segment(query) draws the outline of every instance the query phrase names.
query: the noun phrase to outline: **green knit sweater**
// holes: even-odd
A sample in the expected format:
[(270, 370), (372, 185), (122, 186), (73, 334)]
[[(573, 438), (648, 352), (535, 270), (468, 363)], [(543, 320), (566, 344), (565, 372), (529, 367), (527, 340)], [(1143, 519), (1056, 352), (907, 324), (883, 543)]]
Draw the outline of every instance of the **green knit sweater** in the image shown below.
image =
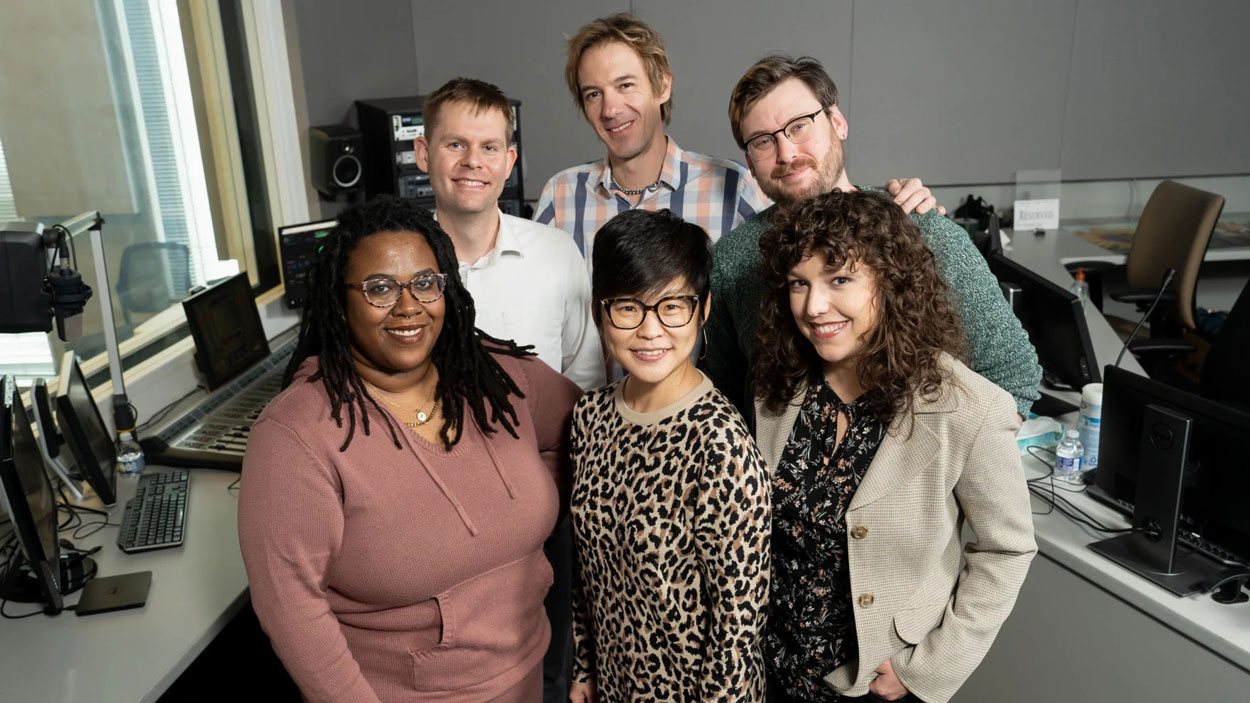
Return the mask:
[[(1008, 306), (994, 276), (964, 230), (934, 210), (922, 215), (912, 215), (935, 258), (937, 269), (951, 292), (951, 299), (967, 341), (970, 368), (1013, 395), (1020, 414), (1026, 414), (1038, 395), (1042, 372), (1028, 336)], [(748, 370), (753, 364), (756, 325), (760, 304), (759, 272), (761, 261), (758, 240), (769, 227), (776, 209), (775, 204), (727, 233), (716, 243), (711, 281), (712, 300), (707, 335), (706, 369), (716, 386), (749, 417)]]

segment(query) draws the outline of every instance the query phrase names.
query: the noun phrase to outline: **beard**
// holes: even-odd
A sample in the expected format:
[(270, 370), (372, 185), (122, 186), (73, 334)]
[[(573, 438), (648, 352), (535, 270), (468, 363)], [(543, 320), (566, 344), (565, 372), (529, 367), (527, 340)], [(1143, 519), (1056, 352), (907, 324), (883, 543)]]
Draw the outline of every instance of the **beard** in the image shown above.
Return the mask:
[[(831, 191), (838, 183), (844, 172), (844, 159), (840, 141), (833, 140), (823, 159), (818, 160), (814, 157), (804, 154), (800, 154), (787, 164), (777, 166), (771, 170), (767, 179), (757, 179), (762, 191), (776, 203), (786, 205)], [(816, 180), (810, 184), (799, 186), (784, 186), (781, 179), (789, 174), (809, 167), (817, 173)]]

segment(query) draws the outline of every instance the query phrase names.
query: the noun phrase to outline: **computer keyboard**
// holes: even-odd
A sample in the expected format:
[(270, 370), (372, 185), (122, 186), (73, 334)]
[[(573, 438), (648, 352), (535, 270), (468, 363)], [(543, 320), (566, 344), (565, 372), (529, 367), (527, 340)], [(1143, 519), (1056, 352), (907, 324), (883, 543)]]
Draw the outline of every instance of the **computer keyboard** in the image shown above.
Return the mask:
[(134, 497), (127, 501), (118, 538), (118, 546), (123, 552), (132, 553), (179, 546), (183, 543), (186, 512), (189, 495), (190, 473), (186, 470), (166, 470), (140, 475)]

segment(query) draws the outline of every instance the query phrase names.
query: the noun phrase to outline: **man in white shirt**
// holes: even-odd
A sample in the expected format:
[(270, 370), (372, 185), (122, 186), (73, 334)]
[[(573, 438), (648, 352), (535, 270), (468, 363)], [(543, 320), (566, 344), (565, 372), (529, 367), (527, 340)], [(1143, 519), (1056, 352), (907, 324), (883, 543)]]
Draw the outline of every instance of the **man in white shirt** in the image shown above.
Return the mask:
[(455, 78), (427, 96), (424, 106), (425, 135), (417, 139), (415, 148), (417, 165), (428, 173), (435, 196), (437, 220), (453, 241), (460, 264), (459, 275), (474, 299), (477, 312), (477, 326), (489, 334), (533, 346), (539, 358), (586, 390), (604, 383), (604, 367), (599, 337), (591, 316), (590, 287), (585, 264), (577, 247), (563, 231), (499, 212), (498, 200), (518, 155), (512, 141), (514, 119), (510, 101), (493, 85), (475, 79)]
[[(416, 139), (416, 164), (428, 173), (435, 196), (437, 220), (455, 245), (461, 280), (474, 298), (478, 327), (490, 335), (534, 346), (539, 358), (586, 390), (605, 383), (605, 368), (600, 339), (592, 317), (590, 280), (579, 248), (563, 230), (500, 213), (497, 202), (518, 156), (512, 140), (515, 119), (510, 102), (496, 86), (475, 79), (455, 78), (427, 96), (424, 106), (425, 135)], [(543, 665), (544, 701), (566, 701), (571, 625), (572, 541), (570, 522), (566, 518), (544, 547), (554, 573), (554, 582), (545, 603), (553, 637)]]

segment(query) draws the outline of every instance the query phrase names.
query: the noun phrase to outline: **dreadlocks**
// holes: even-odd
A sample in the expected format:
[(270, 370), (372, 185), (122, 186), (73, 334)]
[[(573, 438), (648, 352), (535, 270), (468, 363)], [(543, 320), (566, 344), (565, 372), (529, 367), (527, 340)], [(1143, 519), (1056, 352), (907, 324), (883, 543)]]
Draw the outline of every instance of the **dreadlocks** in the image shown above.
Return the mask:
[(404, 232), (423, 237), (434, 252), (440, 271), (448, 276), (445, 290), (446, 310), (443, 327), (430, 355), (439, 375), (434, 397), (442, 402), (444, 421), (439, 433), (445, 448), (452, 449), (463, 430), (465, 401), (478, 427), (488, 435), (496, 422), (515, 438), (517, 416), (508, 396), (525, 396), (492, 355), (533, 356), (530, 346), (520, 347), (511, 341), (498, 339), (475, 328), (475, 306), (458, 275), (458, 263), (451, 240), (427, 211), (402, 198), (384, 195), (340, 213), (337, 226), (324, 241), (313, 270), (301, 324), (297, 346), (283, 377), (283, 387), (289, 386), (303, 360), (319, 355), (319, 369), (307, 381), (322, 383), (331, 403), (331, 414), (337, 425), (342, 428), (342, 410), (346, 406), (348, 430), (340, 451), (346, 451), (354, 435), (357, 414), (366, 435), (370, 432), (367, 402), (385, 419), (394, 445), (401, 449), (397, 426), (366, 390), (351, 355), (352, 344), (346, 316), (344, 275), (351, 252), (364, 237), (383, 232)]

